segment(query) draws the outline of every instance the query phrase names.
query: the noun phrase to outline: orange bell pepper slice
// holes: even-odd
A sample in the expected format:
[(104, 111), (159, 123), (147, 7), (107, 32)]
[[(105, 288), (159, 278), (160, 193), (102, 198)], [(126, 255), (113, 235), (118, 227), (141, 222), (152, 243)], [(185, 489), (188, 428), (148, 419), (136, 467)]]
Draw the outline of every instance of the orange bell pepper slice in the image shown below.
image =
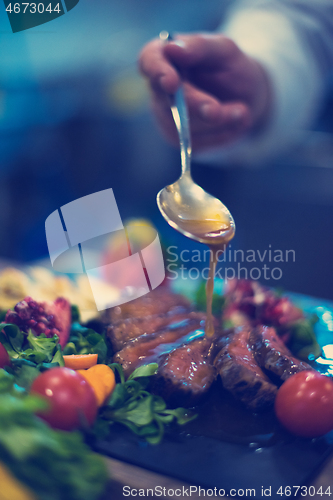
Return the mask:
[(97, 364), (98, 356), (98, 354), (88, 354), (76, 355), (72, 354), (74, 355), (64, 355), (63, 357), (65, 365), (65, 367), (70, 368), (76, 370), (88, 369), (92, 367)]
[(94, 391), (97, 400), (98, 406), (102, 406), (107, 399), (112, 393), (116, 385), (115, 376), (113, 370), (108, 366), (104, 364), (96, 364), (96, 365), (86, 370), (77, 370), (88, 382), (92, 387)]

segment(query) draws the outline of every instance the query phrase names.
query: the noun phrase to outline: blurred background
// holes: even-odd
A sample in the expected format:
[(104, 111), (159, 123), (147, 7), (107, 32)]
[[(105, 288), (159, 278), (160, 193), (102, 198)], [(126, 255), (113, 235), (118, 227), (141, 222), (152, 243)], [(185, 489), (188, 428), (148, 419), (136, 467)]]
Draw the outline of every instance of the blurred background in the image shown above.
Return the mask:
[[(45, 220), (51, 212), (72, 200), (106, 188), (113, 188), (122, 218), (147, 217), (155, 224), (166, 244), (186, 249), (201, 248), (170, 229), (159, 213), (155, 202), (157, 192), (179, 176), (180, 164), (178, 151), (168, 146), (160, 135), (149, 108), (148, 94), (144, 82), (137, 72), (137, 59), (140, 48), (163, 29), (172, 32), (213, 30), (217, 27), (229, 2), (225, 0), (167, 0), (97, 0), (81, 0), (75, 8), (61, 17), (41, 26), (13, 34), (4, 8), (0, 9), (0, 29), (2, 41), (0, 64), (0, 258), (29, 263), (46, 257)], [(332, 231), (333, 209), (333, 92), (320, 116), (315, 130), (306, 132), (303, 141), (296, 145), (287, 157), (281, 157), (262, 168), (224, 165), (216, 167), (195, 163), (193, 167), (194, 179), (228, 206), (236, 221), (237, 234), (231, 248), (264, 252), (270, 250), (294, 250), (295, 261), (272, 263), (258, 261), (247, 266), (262, 268), (264, 262), (271, 268), (278, 266), (282, 271), (281, 279), (260, 280), (264, 284), (327, 298), (333, 298), (333, 242)]]

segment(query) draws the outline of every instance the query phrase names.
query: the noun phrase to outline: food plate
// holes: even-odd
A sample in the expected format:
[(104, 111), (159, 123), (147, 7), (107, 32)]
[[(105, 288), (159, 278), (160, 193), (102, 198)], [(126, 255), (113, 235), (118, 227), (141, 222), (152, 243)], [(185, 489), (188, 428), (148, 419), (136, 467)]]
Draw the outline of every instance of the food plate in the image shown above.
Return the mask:
[[(217, 381), (207, 399), (196, 409), (198, 418), (182, 428), (168, 430), (162, 442), (155, 446), (146, 444), (124, 428), (117, 426), (112, 427), (107, 439), (95, 443), (95, 450), (109, 456), (176, 479), (186, 483), (208, 489), (223, 489), (226, 493), (232, 489), (241, 490), (252, 489), (251, 497), (262, 498), (266, 489), (266, 496), (281, 498), (278, 492), (289, 486), (301, 486), (307, 484), (318, 471), (333, 450), (333, 431), (321, 438), (311, 440), (293, 436), (283, 430), (276, 421), (273, 412), (253, 415), (246, 411), (226, 393)], [(319, 320), (316, 326), (317, 339), (322, 346), (330, 344), (333, 338), (333, 303), (297, 294), (289, 294), (290, 298), (307, 313), (317, 313)], [(330, 375), (331, 365), (329, 360), (319, 359), (315, 367)]]

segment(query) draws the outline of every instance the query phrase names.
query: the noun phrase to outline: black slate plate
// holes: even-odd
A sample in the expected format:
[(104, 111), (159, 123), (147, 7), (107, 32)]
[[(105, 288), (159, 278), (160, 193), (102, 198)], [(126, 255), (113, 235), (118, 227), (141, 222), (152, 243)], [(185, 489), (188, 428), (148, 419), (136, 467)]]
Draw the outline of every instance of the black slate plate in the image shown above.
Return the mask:
[[(283, 431), (276, 422), (273, 413), (268, 413), (264, 416), (250, 416), (246, 426), (245, 417), (237, 420), (237, 405), (231, 405), (232, 411), (221, 416), (218, 424), (219, 408), (227, 410), (228, 404), (216, 405), (211, 412), (211, 398), (215, 397), (215, 388), (210, 398), (199, 410), (198, 420), (186, 425), (180, 433), (178, 429), (170, 429), (160, 444), (156, 446), (146, 444), (121, 426), (113, 427), (106, 441), (97, 443), (96, 450), (112, 457), (174, 478), (190, 484), (212, 489), (223, 489), (227, 492), (232, 489), (254, 489), (256, 493), (255, 498), (262, 498), (262, 489), (271, 488), (271, 498), (282, 498), (275, 495), (280, 487), (306, 484), (308, 480), (320, 467), (333, 450), (333, 432), (322, 438), (314, 440), (296, 438)], [(242, 425), (244, 429), (262, 429), (262, 434), (251, 434), (241, 431)], [(224, 424), (229, 418), (228, 430), (233, 429), (236, 434), (226, 431)]]
[[(263, 498), (262, 489), (270, 489), (270, 498), (282, 498), (278, 493), (280, 487), (305, 485), (316, 473), (333, 450), (333, 431), (324, 437), (312, 440), (294, 437), (282, 429), (276, 420), (273, 412), (255, 415), (249, 413), (216, 383), (207, 400), (197, 408), (198, 418), (182, 428), (173, 428), (168, 430), (162, 442), (156, 446), (149, 445), (140, 440), (126, 429), (117, 425), (112, 428), (107, 439), (95, 444), (96, 451), (155, 472), (169, 476), (189, 484), (211, 489), (224, 489), (226, 493), (232, 489), (241, 490), (252, 489), (251, 498)], [(308, 312), (316, 312), (319, 317), (317, 337), (326, 342), (333, 337), (333, 309), (331, 304), (308, 297), (293, 296), (294, 300)]]

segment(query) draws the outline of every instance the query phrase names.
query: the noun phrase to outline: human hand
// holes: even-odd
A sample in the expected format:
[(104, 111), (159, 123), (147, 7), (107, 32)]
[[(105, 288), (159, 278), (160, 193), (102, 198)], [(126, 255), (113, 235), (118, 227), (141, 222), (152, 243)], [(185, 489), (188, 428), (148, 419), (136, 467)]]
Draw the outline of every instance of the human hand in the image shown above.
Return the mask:
[(265, 71), (259, 63), (241, 51), (234, 42), (221, 34), (178, 35), (175, 40), (165, 44), (159, 39), (154, 39), (142, 49), (139, 59), (139, 68), (148, 81), (151, 91), (153, 109), (160, 125), (167, 138), (174, 144), (178, 144), (178, 137), (170, 110), (169, 94), (174, 94), (182, 80), (184, 84), (184, 91), (189, 111), (193, 150), (201, 150), (230, 143), (248, 133), (261, 128), (267, 119), (270, 111), (270, 85)]

